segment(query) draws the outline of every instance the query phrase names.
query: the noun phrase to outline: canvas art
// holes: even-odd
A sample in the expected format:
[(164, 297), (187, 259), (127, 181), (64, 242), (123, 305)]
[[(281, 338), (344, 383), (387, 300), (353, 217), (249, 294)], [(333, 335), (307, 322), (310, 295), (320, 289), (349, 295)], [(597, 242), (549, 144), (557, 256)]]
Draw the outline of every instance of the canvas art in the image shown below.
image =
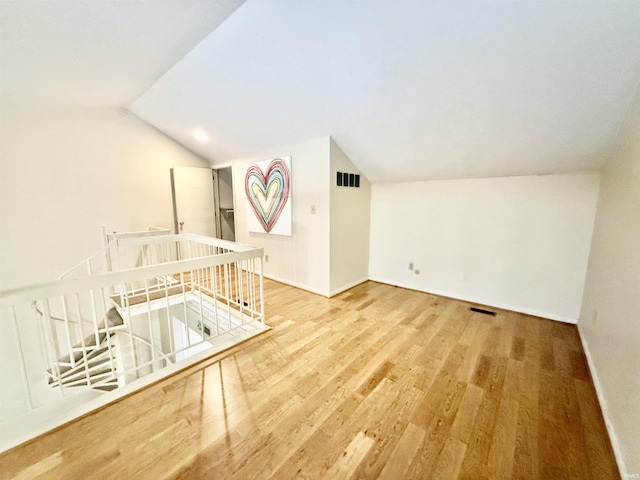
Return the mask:
[(245, 191), (247, 199), (247, 224), (249, 232), (263, 233), (292, 236), (291, 187), (291, 157), (281, 157), (252, 164), (248, 166), (245, 177)]

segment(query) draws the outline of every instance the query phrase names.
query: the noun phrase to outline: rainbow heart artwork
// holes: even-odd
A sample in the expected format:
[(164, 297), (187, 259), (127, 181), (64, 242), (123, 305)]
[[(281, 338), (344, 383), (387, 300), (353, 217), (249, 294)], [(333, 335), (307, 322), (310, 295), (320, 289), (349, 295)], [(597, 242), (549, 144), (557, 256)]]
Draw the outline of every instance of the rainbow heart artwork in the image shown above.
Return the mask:
[[(251, 164), (247, 169), (245, 177), (245, 191), (251, 210), (248, 214), (248, 225), (250, 231), (260, 231), (251, 228), (255, 217), (263, 232), (291, 235), (290, 206), (289, 200), (291, 185), (289, 163), (289, 157), (277, 158), (270, 161)], [(288, 225), (276, 232), (274, 228), (288, 207)], [(251, 212), (254, 214), (252, 219)]]

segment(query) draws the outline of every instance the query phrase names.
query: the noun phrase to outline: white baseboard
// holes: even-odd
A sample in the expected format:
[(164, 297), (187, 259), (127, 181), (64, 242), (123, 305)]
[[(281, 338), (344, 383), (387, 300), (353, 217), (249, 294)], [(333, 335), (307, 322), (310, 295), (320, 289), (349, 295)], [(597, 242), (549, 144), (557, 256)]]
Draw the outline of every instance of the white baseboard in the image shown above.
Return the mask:
[(367, 277), (357, 280), (332, 291), (326, 291), (314, 288), (304, 284), (302, 284), (269, 274), (264, 273), (263, 276), (266, 278), (310, 292), (316, 294), (329, 298), (334, 296), (369, 280), (369, 278)]
[(350, 283), (330, 292), (330, 296), (332, 297), (352, 288), (365, 282), (369, 280), (368, 276), (360, 279)]
[(578, 322), (577, 326), (581, 342), (587, 361), (602, 413), (619, 471), (622, 479), (627, 472), (619, 441), (612, 423), (609, 417), (607, 404), (601, 384), (599, 380), (596, 368), (587, 342), (579, 323)]
[(476, 297), (462, 296), (455, 293), (439, 290), (421, 290), (411, 285), (380, 278), (362, 278), (350, 283), (330, 292), (318, 289), (272, 275), (264, 273), (264, 277), (285, 284), (316, 294), (327, 297), (332, 297), (369, 280), (413, 290), (482, 305), (511, 311), (571, 324), (577, 324), (577, 319), (575, 318), (558, 315), (552, 313), (535, 310), (497, 302), (488, 301), (484, 299)]
[(330, 297), (330, 292), (317, 289), (304, 284), (302, 284), (278, 277), (267, 273), (263, 273), (264, 277), (275, 281), (281, 283), (288, 285), (316, 294), (326, 297)]
[(511, 311), (571, 324), (577, 324), (577, 318), (568, 317), (546, 312), (524, 308), (508, 304), (498, 302), (488, 301), (484, 299), (476, 297), (464, 296), (455, 293), (439, 290), (423, 290), (411, 285), (379, 278), (370, 278), (370, 280), (400, 287), (412, 290), (419, 291), (436, 295), (477, 304)]
[(357, 280), (332, 291), (327, 291), (321, 290), (302, 284), (285, 279), (269, 274), (264, 273), (263, 276), (266, 278), (310, 292), (316, 294), (329, 298), (352, 288), (356, 286), (369, 280), (369, 278), (367, 277)]

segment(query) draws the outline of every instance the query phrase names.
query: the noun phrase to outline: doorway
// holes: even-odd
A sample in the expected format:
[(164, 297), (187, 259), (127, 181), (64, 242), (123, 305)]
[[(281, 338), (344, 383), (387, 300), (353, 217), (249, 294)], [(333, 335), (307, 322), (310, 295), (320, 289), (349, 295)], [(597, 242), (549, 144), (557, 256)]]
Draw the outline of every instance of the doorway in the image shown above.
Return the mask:
[(201, 167), (192, 167), (176, 166), (170, 169), (175, 233), (194, 233), (231, 241), (235, 241), (235, 222), (232, 171), (231, 167), (216, 169)]
[(214, 194), (217, 200), (218, 210), (217, 220), (218, 238), (235, 242), (236, 237), (235, 232), (235, 223), (234, 200), (233, 184), (232, 167), (227, 167), (214, 170)]
[(216, 236), (216, 213), (213, 184), (213, 174), (211, 168), (174, 166), (171, 170), (171, 181), (174, 216), (174, 228), (176, 233), (194, 233), (214, 237)]

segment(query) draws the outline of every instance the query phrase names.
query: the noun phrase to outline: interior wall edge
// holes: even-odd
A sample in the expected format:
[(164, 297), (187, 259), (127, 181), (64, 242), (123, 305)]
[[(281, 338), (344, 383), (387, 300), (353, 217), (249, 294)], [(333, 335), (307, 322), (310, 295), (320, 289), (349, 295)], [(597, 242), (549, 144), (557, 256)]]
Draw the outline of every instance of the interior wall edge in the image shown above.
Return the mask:
[(300, 289), (308, 292), (323, 296), (327, 298), (331, 296), (329, 290), (322, 290), (314, 288), (305, 284), (300, 283), (285, 279), (281, 277), (275, 276), (271, 274), (263, 273), (264, 277), (274, 281)]
[(332, 297), (344, 292), (361, 284), (371, 279), (368, 277), (364, 277), (362, 278), (357, 280), (349, 283), (331, 291), (329, 296)]
[[(143, 123), (156, 133), (175, 145), (185, 150), (195, 157), (201, 160), (202, 164), (198, 167), (209, 168), (215, 168), (211, 166), (213, 161), (213, 160), (204, 156), (166, 132), (154, 124), (148, 121), (129, 108), (129, 106), (117, 107), (117, 109), (121, 111), (123, 116), (134, 119)], [(182, 163), (176, 163), (175, 166), (182, 166)], [(190, 165), (185, 165), (186, 166), (192, 166)]]
[(596, 393), (609, 438), (620, 474), (622, 478), (627, 471), (619, 440), (612, 422), (609, 416), (607, 402), (595, 366), (588, 344), (586, 337), (583, 333), (580, 323), (577, 323), (577, 327), (581, 344), (587, 360), (589, 370)]

